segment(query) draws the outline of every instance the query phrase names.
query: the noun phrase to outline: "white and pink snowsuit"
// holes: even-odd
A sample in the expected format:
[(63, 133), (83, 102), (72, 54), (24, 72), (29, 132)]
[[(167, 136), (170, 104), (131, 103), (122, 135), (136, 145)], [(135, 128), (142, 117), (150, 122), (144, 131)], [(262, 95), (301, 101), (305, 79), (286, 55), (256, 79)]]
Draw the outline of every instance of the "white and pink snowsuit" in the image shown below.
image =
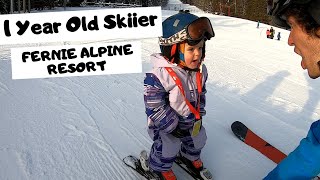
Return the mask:
[[(150, 152), (149, 165), (152, 170), (159, 171), (167, 171), (171, 168), (176, 156), (180, 151), (182, 155), (192, 161), (199, 159), (200, 157), (201, 150), (204, 146), (207, 138), (205, 128), (201, 127), (199, 134), (195, 137), (189, 136), (182, 138), (177, 138), (170, 134), (177, 126), (181, 129), (187, 130), (191, 133), (195, 119), (195, 115), (190, 110), (189, 106), (187, 105), (184, 97), (177, 85), (168, 72), (164, 67), (171, 67), (180, 79), (184, 89), (186, 97), (194, 107), (198, 100), (198, 95), (196, 77), (196, 72), (185, 70), (180, 67), (170, 63), (160, 54), (151, 54), (151, 60), (154, 66), (151, 73), (147, 73), (144, 82), (144, 100), (146, 108), (146, 113), (148, 117), (148, 133), (154, 142)], [(204, 64), (202, 66), (202, 92), (200, 96), (200, 115), (205, 116), (205, 94), (206, 92), (205, 83), (207, 79), (207, 70)]]

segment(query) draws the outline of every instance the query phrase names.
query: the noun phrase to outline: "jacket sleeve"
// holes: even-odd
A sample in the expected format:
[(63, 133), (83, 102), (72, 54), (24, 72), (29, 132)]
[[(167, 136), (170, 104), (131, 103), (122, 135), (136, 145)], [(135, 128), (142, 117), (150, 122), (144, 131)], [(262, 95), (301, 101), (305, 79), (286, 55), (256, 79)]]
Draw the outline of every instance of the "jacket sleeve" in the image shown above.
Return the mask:
[(205, 116), (206, 114), (205, 105), (206, 107), (206, 92), (207, 94), (206, 86), (207, 76), (208, 78), (207, 70), (205, 65), (203, 65), (203, 82), (202, 91), (200, 95), (200, 116)]
[(278, 164), (276, 168), (271, 171), (264, 179), (265, 180), (310, 180), (315, 177), (320, 173), (320, 121), (318, 120), (312, 124), (310, 129), (306, 138), (302, 139), (298, 147), (292, 152), (288, 156), (288, 157), (283, 160)]
[(178, 115), (176, 113), (171, 107), (169, 104), (168, 95), (168, 91), (167, 93), (160, 81), (155, 75), (151, 73), (147, 73), (145, 78), (144, 81), (144, 100), (146, 109), (146, 113), (148, 117), (148, 120), (152, 122), (150, 123), (148, 122), (150, 128), (154, 128), (162, 130), (167, 133), (169, 133), (173, 131), (176, 127), (178, 123), (179, 119)]

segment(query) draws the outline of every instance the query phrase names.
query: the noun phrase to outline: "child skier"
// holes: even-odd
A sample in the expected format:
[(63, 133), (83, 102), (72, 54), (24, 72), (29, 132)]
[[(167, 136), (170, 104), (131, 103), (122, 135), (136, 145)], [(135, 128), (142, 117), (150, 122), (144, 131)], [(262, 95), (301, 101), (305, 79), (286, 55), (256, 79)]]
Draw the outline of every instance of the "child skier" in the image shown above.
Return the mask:
[(149, 170), (158, 175), (162, 179), (166, 179), (175, 180), (176, 178), (171, 168), (178, 155), (188, 167), (199, 174), (204, 169), (200, 156), (201, 151), (205, 144), (207, 139), (205, 129), (202, 125), (202, 118), (205, 114), (205, 95), (206, 91), (205, 84), (208, 75), (206, 67), (202, 62), (205, 56), (205, 42), (215, 36), (209, 19), (205, 17), (199, 17), (186, 11), (180, 11), (180, 12), (167, 18), (162, 24), (163, 28), (163, 36), (159, 38), (161, 54), (152, 54), (151, 59), (154, 65), (152, 73), (147, 73), (144, 82), (144, 98), (148, 120), (148, 133), (154, 142), (151, 148), (149, 158)]

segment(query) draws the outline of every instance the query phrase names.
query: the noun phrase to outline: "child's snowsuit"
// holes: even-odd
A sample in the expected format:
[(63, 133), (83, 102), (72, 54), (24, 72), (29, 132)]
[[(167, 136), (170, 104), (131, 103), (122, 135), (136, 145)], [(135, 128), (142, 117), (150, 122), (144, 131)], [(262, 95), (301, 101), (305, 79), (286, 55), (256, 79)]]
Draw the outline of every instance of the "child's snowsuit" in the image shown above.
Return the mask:
[[(191, 112), (180, 90), (173, 79), (165, 68), (166, 67), (171, 67), (180, 79), (184, 88), (186, 97), (194, 107), (198, 100), (198, 95), (196, 77), (196, 71), (187, 71), (178, 66), (169, 63), (164, 57), (159, 54), (153, 54), (151, 57), (154, 67), (152, 73), (147, 73), (144, 82), (144, 98), (146, 109), (146, 113), (148, 117), (148, 133), (154, 142), (151, 149), (149, 160), (149, 166), (152, 170), (159, 171), (167, 171), (171, 168), (176, 156), (180, 151), (182, 155), (192, 161), (200, 158), (201, 149), (204, 147), (207, 138), (205, 129), (202, 125), (198, 136), (193, 137), (189, 135), (180, 139), (170, 134), (177, 126), (181, 129), (189, 130), (190, 134), (192, 130), (195, 117)], [(205, 83), (207, 79), (207, 70), (204, 64), (202, 67), (202, 92), (200, 96), (200, 115), (205, 116), (205, 94), (206, 92)]]

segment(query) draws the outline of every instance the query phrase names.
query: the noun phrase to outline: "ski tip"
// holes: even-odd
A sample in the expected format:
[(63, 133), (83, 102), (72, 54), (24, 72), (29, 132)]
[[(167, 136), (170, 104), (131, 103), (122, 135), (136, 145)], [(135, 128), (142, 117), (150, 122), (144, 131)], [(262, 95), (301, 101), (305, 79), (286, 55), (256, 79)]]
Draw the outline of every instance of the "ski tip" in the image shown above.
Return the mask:
[(239, 121), (236, 121), (232, 123), (231, 128), (233, 131), (236, 130), (243, 129), (247, 129), (247, 128), (243, 123)]
[(240, 140), (244, 141), (245, 138), (247, 133), (248, 129), (244, 124), (238, 121), (236, 121), (232, 123), (231, 128), (233, 132)]
[(239, 124), (244, 124), (239, 121), (234, 121), (231, 126), (233, 126)]

